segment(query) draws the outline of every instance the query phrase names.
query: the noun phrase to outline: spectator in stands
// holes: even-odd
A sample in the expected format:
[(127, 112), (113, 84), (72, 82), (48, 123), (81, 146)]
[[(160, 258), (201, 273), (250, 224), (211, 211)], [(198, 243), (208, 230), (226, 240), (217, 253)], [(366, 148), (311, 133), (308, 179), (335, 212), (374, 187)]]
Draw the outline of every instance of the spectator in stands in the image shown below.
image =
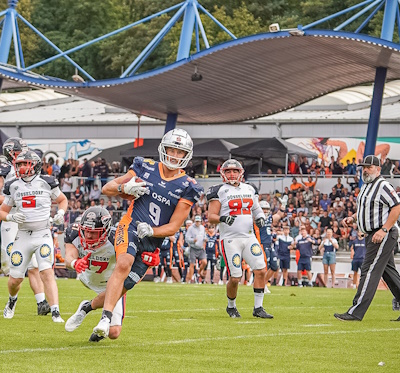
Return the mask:
[(313, 255), (317, 255), (320, 254), (319, 249), (319, 245), (321, 244), (322, 240), (321, 234), (321, 230), (317, 228), (310, 234), (315, 241), (315, 245), (314, 243), (312, 247), (313, 249)]
[(347, 179), (347, 183), (348, 183), (350, 187), (352, 192), (354, 192), (356, 188), (358, 188), (359, 183), (359, 179), (357, 175), (355, 175), (353, 181), (354, 182), (350, 182), (351, 179), (349, 178)]
[(327, 212), (331, 205), (331, 200), (329, 199), (327, 194), (323, 194), (323, 196), (319, 203), (320, 206), (325, 212), (326, 210)]
[(324, 210), (323, 212), (323, 216), (321, 217), (320, 218), (320, 228), (323, 233), (327, 228), (331, 228), (332, 224), (332, 219), (328, 214), (328, 210)]
[(364, 235), (363, 233), (359, 231), (355, 239), (351, 241), (350, 246), (352, 263), (351, 263), (353, 274), (353, 288), (357, 288), (359, 283), (358, 276), (358, 270), (361, 270), (362, 264), (364, 260), (366, 252), (366, 247)]
[[(296, 221), (290, 228), (290, 236), (295, 239), (299, 234), (300, 231), (300, 227), (298, 221)], [(284, 218), (283, 220), (285, 220)]]
[(72, 196), (72, 198), (76, 201), (81, 201), (83, 198), (83, 193), (80, 187), (78, 186), (77, 186), (75, 191)]
[(72, 178), (70, 177), (68, 172), (67, 171), (64, 175), (64, 177), (62, 185), (62, 192), (64, 193), (68, 200), (71, 198), (71, 192), (73, 191), (72, 187), (73, 181), (72, 183)]
[(117, 209), (113, 206), (112, 202), (111, 197), (107, 202), (106, 210), (110, 211), (114, 211)]
[(186, 168), (185, 169), (186, 174), (191, 177), (194, 178), (195, 176), (195, 168), (192, 161), (189, 161), (189, 162)]
[(331, 158), (331, 163), (329, 166), (329, 168), (332, 174), (334, 175), (338, 175), (343, 174), (344, 171), (342, 163), (337, 159), (335, 160), (333, 156)]
[(102, 187), (107, 183), (108, 179), (109, 172), (109, 168), (107, 164), (105, 158), (101, 159), (99, 168), (100, 174), (101, 183)]
[(347, 169), (347, 174), (350, 175), (356, 175), (357, 167), (356, 160), (353, 156), (352, 161), (348, 166)]
[(322, 241), (319, 247), (321, 254), (323, 254), (324, 279), (325, 287), (328, 283), (328, 271), (330, 268), (331, 276), (331, 282), (332, 280), (331, 287), (333, 288), (335, 284), (335, 278), (336, 256), (336, 251), (339, 246), (337, 240), (333, 237), (333, 233), (332, 229), (327, 229), (325, 238)]
[(94, 183), (93, 187), (90, 192), (89, 197), (89, 201), (94, 201), (96, 205), (99, 204), (100, 197), (101, 195), (101, 191), (96, 183), (95, 185)]
[(301, 176), (301, 182), (305, 185), (303, 186), (308, 187), (311, 192), (313, 192), (316, 186), (316, 184), (318, 180), (317, 176), (315, 179), (315, 180), (310, 176), (309, 175), (307, 181), (303, 181), (303, 179)]
[(59, 161), (57, 158), (56, 160), (52, 167), (52, 173), (51, 175), (56, 178), (58, 179), (60, 174), (61, 168), (60, 170)]
[(307, 157), (300, 157), (301, 161), (300, 166), (301, 173), (304, 174), (304, 175), (309, 173), (309, 170), (310, 166), (309, 166)]
[(303, 186), (302, 184), (298, 182), (296, 178), (293, 178), (292, 180), (292, 184), (290, 186), (290, 190), (294, 193), (298, 192), (296, 191), (301, 191), (303, 190)]
[(297, 210), (298, 213), (302, 212), (305, 217), (309, 216), (308, 215), (309, 210), (306, 206), (304, 201), (302, 201), (301, 203), (300, 201), (300, 206)]
[(299, 166), (296, 161), (296, 157), (294, 156), (293, 155), (288, 163), (288, 174), (293, 174), (295, 175), (300, 174), (299, 167)]
[(60, 176), (59, 174), (60, 180), (64, 178), (66, 173), (69, 173), (71, 167), (70, 160), (66, 159), (65, 159), (63, 164), (60, 169)]
[(320, 218), (317, 212), (317, 208), (313, 208), (312, 212), (312, 216), (310, 218), (310, 223), (311, 227), (315, 230), (315, 229), (319, 228)]
[(313, 199), (313, 193), (307, 185), (306, 187), (305, 185), (304, 190), (302, 193), (303, 199), (306, 205), (309, 209), (312, 207)]
[(341, 198), (341, 191), (339, 191), (336, 187), (332, 187), (332, 191), (329, 195), (329, 199), (332, 201), (335, 201), (336, 198)]
[(394, 166), (392, 170), (393, 175), (398, 176), (396, 175), (400, 175), (400, 164), (398, 160), (397, 159), (394, 163)]
[(385, 176), (389, 176), (392, 175), (392, 170), (393, 166), (391, 160), (388, 158), (387, 157), (381, 168), (381, 175)]
[(81, 177), (86, 178), (85, 181), (85, 192), (90, 193), (92, 186), (94, 182), (93, 173), (93, 169), (86, 157), (83, 161), (83, 164), (81, 168), (80, 175)]

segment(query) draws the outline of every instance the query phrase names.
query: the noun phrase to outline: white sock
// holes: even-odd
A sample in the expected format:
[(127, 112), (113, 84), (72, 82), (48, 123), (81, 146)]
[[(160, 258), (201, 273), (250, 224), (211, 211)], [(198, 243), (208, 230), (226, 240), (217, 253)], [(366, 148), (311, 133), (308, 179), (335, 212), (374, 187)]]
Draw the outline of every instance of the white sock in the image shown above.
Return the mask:
[(51, 312), (58, 311), (59, 313), (59, 306), (57, 303), (56, 305), (52, 305), (51, 308)]
[(263, 306), (264, 292), (254, 292), (254, 308), (258, 308)]
[(237, 298), (233, 299), (228, 298), (228, 308), (236, 308), (236, 299)]
[(35, 298), (37, 303), (40, 303), (44, 301), (45, 299), (45, 294), (43, 293), (37, 293), (39, 294), (35, 294)]
[(12, 300), (16, 300), (18, 296), (18, 292), (15, 296), (11, 296), (9, 293), (9, 298)]

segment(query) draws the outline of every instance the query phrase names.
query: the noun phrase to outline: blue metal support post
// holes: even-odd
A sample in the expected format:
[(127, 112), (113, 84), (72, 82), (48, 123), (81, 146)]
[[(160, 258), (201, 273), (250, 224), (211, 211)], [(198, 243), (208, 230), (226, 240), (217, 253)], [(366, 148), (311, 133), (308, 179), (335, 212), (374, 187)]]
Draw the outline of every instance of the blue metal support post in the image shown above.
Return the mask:
[(197, 0), (187, 0), (187, 6), (185, 10), (182, 28), (181, 33), (179, 46), (176, 61), (187, 58), (190, 56), (190, 50), (192, 41), (192, 37), (194, 29), (196, 16), (194, 7), (198, 6), (197, 5)]
[(8, 0), (9, 6), (6, 13), (0, 40), (0, 63), (7, 63), (8, 61), (11, 44), (12, 39), (13, 35), (14, 22), (16, 22), (16, 12), (15, 7), (17, 6), (18, 0)]
[[(387, 73), (387, 67), (378, 67), (376, 70), (374, 89), (368, 126), (364, 156), (375, 154), (375, 150), (378, 132), (385, 84)], [(381, 38), (389, 41), (393, 41), (393, 36), (397, 12), (398, 10), (398, 0), (386, 0), (386, 3), (381, 34)]]
[(171, 130), (175, 129), (176, 127), (177, 120), (178, 114), (176, 113), (168, 113), (166, 123), (164, 134)]

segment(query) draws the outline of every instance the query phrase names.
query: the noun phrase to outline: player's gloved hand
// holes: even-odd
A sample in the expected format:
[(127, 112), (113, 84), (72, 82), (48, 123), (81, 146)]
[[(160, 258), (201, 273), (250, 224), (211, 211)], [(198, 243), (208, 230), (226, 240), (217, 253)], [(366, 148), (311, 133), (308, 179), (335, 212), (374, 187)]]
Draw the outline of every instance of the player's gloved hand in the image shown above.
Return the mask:
[(265, 219), (262, 217), (259, 218), (255, 220), (257, 221), (255, 221), (256, 225), (258, 228), (262, 228), (264, 227), (266, 223), (265, 224)]
[(141, 255), (142, 260), (144, 264), (145, 264), (148, 266), (157, 267), (160, 263), (160, 256), (159, 258), (160, 249), (158, 248), (153, 252), (143, 252)]
[(147, 236), (148, 237), (149, 237), (153, 236), (154, 232), (151, 226), (147, 223), (143, 222), (138, 222), (138, 221), (136, 222), (137, 226), (137, 234), (140, 239), (141, 239)]
[(288, 196), (286, 195), (285, 194), (282, 198), (278, 198), (279, 201), (281, 205), (280, 207), (282, 210), (286, 209), (287, 204), (288, 200)]
[(220, 222), (223, 222), (228, 225), (231, 226), (234, 222), (237, 216), (235, 215), (231, 215), (233, 216), (220, 216)]
[(21, 224), (25, 222), (26, 220), (26, 216), (22, 213), (17, 213), (13, 214), (8, 214), (6, 217), (6, 221), (10, 221)]
[(63, 209), (59, 209), (53, 219), (53, 223), (56, 225), (59, 225), (64, 223), (64, 219), (65, 211)]
[(145, 194), (146, 190), (147, 190), (146, 186), (146, 182), (142, 181), (143, 182), (136, 182), (136, 177), (133, 177), (130, 181), (124, 184), (124, 193), (130, 195), (134, 196), (135, 198), (136, 199)]
[(81, 273), (85, 271), (85, 270), (89, 268), (89, 257), (91, 256), (92, 252), (89, 252), (87, 255), (82, 258), (73, 260), (71, 263), (71, 267), (75, 269), (77, 273)]

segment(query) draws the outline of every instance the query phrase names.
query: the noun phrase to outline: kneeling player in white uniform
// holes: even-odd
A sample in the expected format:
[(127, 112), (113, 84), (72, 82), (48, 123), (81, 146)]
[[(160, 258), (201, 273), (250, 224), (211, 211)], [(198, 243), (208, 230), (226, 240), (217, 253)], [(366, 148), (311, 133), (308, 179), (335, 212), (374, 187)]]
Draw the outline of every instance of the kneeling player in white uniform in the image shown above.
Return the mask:
[[(20, 153), (15, 160), (15, 167), (17, 178), (9, 181), (5, 184), (4, 191), (5, 199), (0, 208), (0, 219), (4, 221), (10, 221), (18, 223), (18, 231), (10, 255), (10, 274), (8, 282), (9, 299), (4, 310), (4, 318), (13, 318), (19, 290), (32, 257), (35, 254), (40, 274), (51, 308), (53, 322), (64, 322), (60, 315), (58, 301), (58, 290), (54, 275), (53, 265), (54, 261), (54, 250), (49, 221), (52, 199), (57, 203), (59, 209), (54, 219), (55, 224), (63, 223), (65, 211), (68, 205), (67, 197), (60, 191), (57, 179), (50, 176), (40, 176), (42, 162), (35, 152), (28, 150)], [(12, 206), (16, 206), (16, 213), (11, 213)]]
[[(102, 309), (104, 302), (106, 286), (108, 280), (115, 267), (116, 260), (114, 246), (115, 228), (112, 228), (112, 218), (109, 212), (100, 206), (91, 207), (85, 211), (79, 224), (74, 224), (68, 228), (65, 235), (66, 261), (66, 265), (80, 273), (79, 280), (88, 288), (94, 291), (98, 294), (93, 300), (83, 300), (80, 304), (77, 311), (66, 322), (65, 328), (68, 332), (72, 332), (81, 325), (84, 319), (89, 312), (98, 308)], [(125, 300), (126, 294), (119, 299), (114, 309), (108, 338), (117, 339), (120, 334), (125, 310)], [(97, 342), (105, 338), (93, 333), (88, 341), (93, 342)]]
[(221, 174), (224, 184), (217, 185), (210, 188), (207, 193), (207, 198), (209, 202), (208, 215), (209, 222), (215, 224), (221, 223), (220, 228), (221, 249), (230, 277), (227, 287), (228, 306), (226, 310), (230, 317), (234, 318), (241, 317), (236, 307), (236, 300), (238, 285), (242, 276), (242, 258), (250, 266), (254, 274), (254, 303), (253, 316), (263, 318), (274, 318), (263, 309), (265, 269), (265, 263), (262, 249), (253, 232), (253, 216), (258, 227), (265, 226), (264, 214), (259, 205), (257, 192), (253, 186), (242, 182), (244, 170), (241, 164), (237, 160), (231, 159), (224, 162), (221, 168)]
[[(20, 138), (14, 137), (8, 139), (4, 142), (2, 150), (6, 161), (1, 170), (0, 176), (4, 177), (4, 184), (13, 179), (16, 178), (15, 170), (13, 165), (16, 158), (21, 152), (28, 149), (27, 144)], [(1, 269), (5, 275), (9, 275), (10, 263), (10, 254), (18, 229), (18, 224), (11, 221), (4, 221), (1, 225)], [(44, 286), (40, 278), (38, 267), (35, 257), (33, 256), (28, 268), (28, 275), (30, 286), (35, 296), (37, 304), (37, 311), (38, 315), (47, 315), (50, 311), (50, 307), (45, 298), (44, 290)], [(0, 194), (0, 205), (3, 203), (5, 196)], [(16, 208), (12, 208), (10, 212), (12, 214), (16, 212)]]

